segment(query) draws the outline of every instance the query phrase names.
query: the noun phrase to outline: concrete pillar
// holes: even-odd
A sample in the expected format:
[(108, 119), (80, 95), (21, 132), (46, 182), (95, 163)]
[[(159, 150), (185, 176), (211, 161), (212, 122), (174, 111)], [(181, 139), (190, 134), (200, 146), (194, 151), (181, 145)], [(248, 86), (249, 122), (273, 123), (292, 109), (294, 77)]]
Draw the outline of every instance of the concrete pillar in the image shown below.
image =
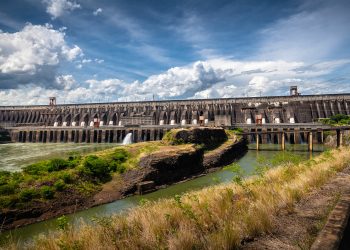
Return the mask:
[(84, 130), (80, 130), (78, 141), (78, 143), (82, 143), (83, 141), (83, 134), (86, 132)]
[(308, 134), (308, 149), (309, 151), (313, 151), (313, 134), (311, 130)]
[(299, 129), (294, 129), (294, 143), (296, 144), (300, 144), (300, 133)]
[(67, 142), (71, 142), (72, 140), (72, 131), (70, 130), (65, 132), (69, 133), (68, 134), (68, 137)]
[(94, 131), (96, 130), (91, 129), (90, 132), (90, 143), (94, 143)]
[(28, 130), (26, 133), (26, 142), (31, 142), (30, 133)]
[(118, 141), (118, 135), (117, 130), (113, 130), (112, 136), (113, 136), (112, 142), (115, 143), (119, 142)]
[(101, 137), (101, 142), (104, 143), (106, 142), (106, 130), (102, 130)]
[(262, 141), (261, 143), (263, 144), (267, 144), (267, 129), (262, 129), (262, 135), (261, 133)]
[(138, 137), (140, 142), (143, 141), (142, 132), (141, 128), (139, 131), (138, 129)]
[(343, 146), (342, 145), (342, 131), (339, 129), (336, 130), (337, 138), (337, 147)]
[(153, 141), (156, 139), (153, 137), (155, 137), (154, 133), (154, 129), (151, 129), (150, 132), (150, 140)]
[(285, 134), (286, 133), (282, 132), (281, 137), (281, 150), (283, 150), (284, 152), (285, 148)]
[(181, 124), (182, 126), (186, 125), (186, 120), (184, 118), (182, 121), (181, 119)]
[(256, 133), (256, 149), (258, 152), (259, 148), (259, 135), (260, 134)]

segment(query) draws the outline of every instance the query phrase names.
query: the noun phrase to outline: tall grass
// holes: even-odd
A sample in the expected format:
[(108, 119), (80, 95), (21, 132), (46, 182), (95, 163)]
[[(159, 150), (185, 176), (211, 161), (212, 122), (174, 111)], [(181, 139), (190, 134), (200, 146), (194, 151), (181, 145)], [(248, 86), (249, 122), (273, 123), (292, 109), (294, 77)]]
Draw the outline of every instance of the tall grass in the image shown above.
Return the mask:
[[(348, 147), (337, 150), (328, 151), (314, 159), (305, 162), (297, 163), (290, 162), (278, 167), (269, 170), (259, 175), (234, 183), (216, 185), (169, 199), (165, 199), (157, 202), (147, 202), (140, 206), (131, 210), (127, 213), (97, 220), (94, 225), (83, 224), (78, 227), (71, 226), (67, 228), (36, 239), (25, 247), (32, 249), (234, 249), (240, 247), (242, 241), (271, 231), (273, 218), (279, 210), (284, 209), (293, 210), (294, 204), (311, 191), (319, 187), (350, 163), (350, 151)], [(13, 249), (19, 248), (15, 242), (7, 246)]]

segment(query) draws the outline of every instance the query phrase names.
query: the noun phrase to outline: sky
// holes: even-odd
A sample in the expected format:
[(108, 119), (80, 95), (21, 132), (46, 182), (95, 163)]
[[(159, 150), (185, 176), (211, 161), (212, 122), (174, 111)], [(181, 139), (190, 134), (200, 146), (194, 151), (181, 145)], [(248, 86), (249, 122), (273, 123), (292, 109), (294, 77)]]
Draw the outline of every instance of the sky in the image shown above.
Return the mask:
[(99, 0), (1, 0), (0, 5), (0, 105), (21, 105), (48, 104), (50, 96), (55, 96), (59, 104), (76, 103), (142, 101), (148, 100), (224, 98), (254, 96), (288, 95), (290, 85), (297, 85), (302, 94), (350, 93), (350, 0), (206, 0)]

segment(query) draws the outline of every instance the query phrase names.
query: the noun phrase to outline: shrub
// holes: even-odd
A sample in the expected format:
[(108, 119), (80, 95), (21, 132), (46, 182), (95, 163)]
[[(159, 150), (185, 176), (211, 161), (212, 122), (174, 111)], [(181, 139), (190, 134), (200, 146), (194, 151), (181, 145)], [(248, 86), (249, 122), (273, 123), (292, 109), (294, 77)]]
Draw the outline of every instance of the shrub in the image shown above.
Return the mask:
[(60, 180), (61, 178), (64, 182), (65, 183), (67, 184), (72, 183), (72, 182), (74, 178), (72, 174), (67, 172), (62, 173), (60, 176)]
[(28, 167), (23, 168), (23, 172), (32, 175), (38, 175), (49, 172), (48, 171), (48, 161), (43, 161), (36, 163), (26, 166)]
[(34, 198), (37, 197), (38, 194), (36, 190), (32, 188), (27, 188), (29, 189), (25, 189), (20, 192), (19, 197), (21, 201), (26, 202), (30, 201)]
[(58, 191), (62, 191), (66, 189), (66, 185), (64, 181), (60, 179), (61, 180), (57, 180), (54, 184), (54, 188)]
[(11, 172), (0, 170), (0, 185), (2, 185), (7, 184), (11, 177)]
[(16, 187), (14, 184), (4, 184), (6, 185), (1, 185), (0, 188), (0, 195), (7, 195), (14, 194)]
[(41, 189), (41, 196), (46, 199), (52, 199), (54, 196), (55, 192), (53, 187), (47, 186), (42, 186)]
[(2, 208), (6, 208), (11, 207), (15, 205), (17, 203), (18, 199), (16, 196), (0, 196), (0, 207)]
[(86, 175), (90, 177), (97, 178), (101, 180), (105, 180), (109, 178), (110, 176), (110, 172), (109, 165), (107, 161), (94, 155), (91, 155), (86, 157), (83, 163), (83, 167), (81, 171)]
[(63, 159), (57, 158), (55, 159), (53, 159), (49, 161), (48, 168), (48, 172), (50, 172), (62, 170), (68, 168), (70, 166), (69, 162)]
[(127, 160), (129, 155), (128, 156), (128, 152), (125, 149), (121, 148), (117, 148), (114, 152), (113, 156), (112, 157), (113, 160), (121, 163), (126, 161)]

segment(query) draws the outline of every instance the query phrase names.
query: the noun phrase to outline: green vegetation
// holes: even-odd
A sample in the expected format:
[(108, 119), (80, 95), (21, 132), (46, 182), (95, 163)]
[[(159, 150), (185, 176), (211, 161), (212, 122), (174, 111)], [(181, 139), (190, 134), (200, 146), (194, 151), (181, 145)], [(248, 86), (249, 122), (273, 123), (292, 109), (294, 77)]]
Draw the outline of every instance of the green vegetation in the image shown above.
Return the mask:
[[(350, 148), (342, 148), (337, 150), (328, 151), (313, 160), (299, 162), (293, 155), (277, 156), (274, 162), (268, 162), (261, 158), (261, 166), (269, 166), (273, 164), (282, 163), (280, 167), (271, 168), (247, 179), (237, 178), (233, 182), (213, 186), (181, 195), (177, 195), (172, 199), (166, 199), (155, 202), (151, 201), (142, 202), (142, 206), (135, 208), (127, 214), (119, 214), (109, 217), (97, 219), (95, 224), (84, 224), (77, 227), (70, 225), (63, 218), (59, 232), (52, 233), (47, 236), (34, 239), (33, 245), (28, 245), (28, 249), (93, 249), (97, 248), (140, 249), (240, 249), (243, 239), (251, 239), (263, 234), (267, 234), (272, 231), (273, 224), (278, 218), (278, 214), (282, 211), (293, 211), (296, 202), (324, 184), (338, 172), (344, 169), (350, 161)], [(297, 241), (298, 248), (309, 249), (312, 240), (305, 242)], [(231, 168), (241, 175), (239, 166), (233, 164)], [(9, 246), (16, 250), (16, 242)], [(306, 232), (313, 236), (315, 232)], [(324, 217), (320, 217), (321, 223)]]
[(350, 116), (348, 115), (341, 114), (336, 114), (338, 115), (331, 116), (330, 118), (326, 118), (318, 119), (324, 124), (334, 126), (339, 126), (350, 125)]
[(129, 167), (126, 163), (129, 159), (130, 153), (124, 148), (116, 148), (111, 150), (101, 151), (98, 156), (94, 155), (81, 156), (76, 154), (70, 155), (67, 159), (57, 158), (38, 162), (25, 167), (22, 172), (14, 172), (0, 171), (0, 208), (21, 208), (26, 203), (36, 200), (38, 202), (53, 199), (66, 191), (73, 192), (83, 195), (87, 195), (98, 190), (101, 184), (111, 179), (111, 175), (125, 172)]
[(179, 139), (175, 138), (175, 136), (178, 132), (182, 130), (183, 129), (173, 129), (171, 130), (166, 132), (163, 137), (162, 139), (163, 141), (172, 145), (180, 145), (186, 143), (181, 138)]

